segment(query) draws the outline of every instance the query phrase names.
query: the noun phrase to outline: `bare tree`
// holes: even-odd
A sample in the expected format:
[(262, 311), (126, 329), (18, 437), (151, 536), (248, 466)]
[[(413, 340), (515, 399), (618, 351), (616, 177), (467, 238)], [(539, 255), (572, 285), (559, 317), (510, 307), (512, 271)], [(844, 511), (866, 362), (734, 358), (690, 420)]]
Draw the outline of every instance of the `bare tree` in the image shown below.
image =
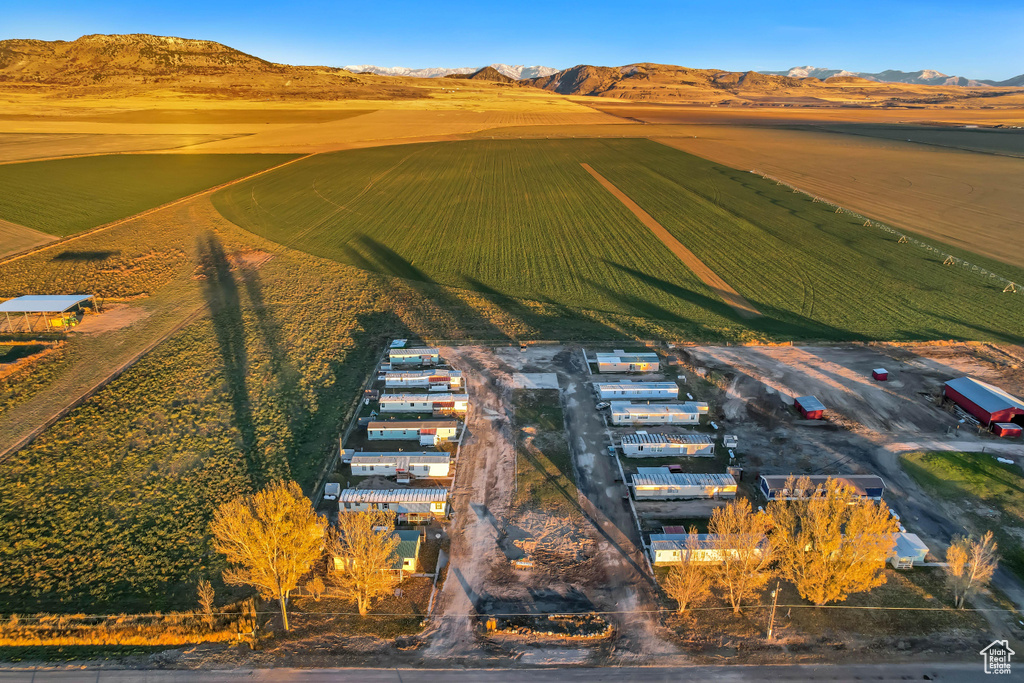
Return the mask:
[(394, 534), (395, 515), (392, 511), (380, 510), (369, 510), (361, 512), (340, 513), (337, 527), (329, 535), (328, 550), (335, 559), (335, 569), (330, 581), (339, 588), (348, 599), (356, 603), (360, 615), (366, 615), (375, 599), (392, 591), (399, 580), (397, 573), (393, 570), (399, 538)]
[(315, 576), (306, 582), (305, 587), (310, 594), (314, 601), (319, 602), (326, 589), (323, 579), (319, 576)]
[(818, 606), (845, 600), (849, 594), (866, 591), (885, 583), (885, 564), (893, 549), (898, 526), (885, 504), (862, 500), (852, 487), (837, 478), (816, 487), (805, 477), (787, 482), (786, 488), (796, 494), (796, 500), (774, 500), (766, 508), (772, 522), (771, 540), (780, 575), (793, 583), (802, 597)]
[(203, 616), (208, 629), (212, 630), (214, 626), (214, 608), (215, 592), (210, 582), (206, 579), (201, 579), (198, 584), (197, 588), (198, 602), (200, 607), (200, 611)]
[(724, 590), (735, 612), (740, 612), (744, 601), (757, 596), (771, 577), (771, 548), (767, 540), (767, 531), (769, 527), (769, 517), (765, 514), (753, 512), (747, 499), (738, 499), (729, 504), (714, 510), (709, 525), (711, 539), (709, 545), (716, 554), (715, 577)]
[(316, 513), (296, 482), (276, 482), (254, 495), (242, 496), (221, 505), (215, 513), (211, 526), (214, 549), (225, 555), (231, 567), (223, 573), (225, 582), (235, 585), (248, 585), (256, 588), (264, 599), (275, 599), (279, 602), (284, 630), (289, 630), (286, 604), (290, 593), (315, 560), (322, 555), (327, 520)]
[(685, 612), (689, 607), (698, 605), (705, 601), (710, 594), (712, 581), (711, 576), (706, 566), (699, 561), (698, 554), (700, 550), (696, 527), (691, 527), (684, 549), (685, 555), (680, 563), (674, 565), (663, 583), (663, 588), (668, 596), (677, 602), (677, 609), (680, 614)]
[(992, 577), (998, 565), (997, 546), (992, 531), (988, 531), (978, 541), (962, 536), (954, 538), (946, 553), (947, 565), (947, 582), (954, 594), (954, 603), (956, 607), (963, 608), (967, 598), (986, 584)]

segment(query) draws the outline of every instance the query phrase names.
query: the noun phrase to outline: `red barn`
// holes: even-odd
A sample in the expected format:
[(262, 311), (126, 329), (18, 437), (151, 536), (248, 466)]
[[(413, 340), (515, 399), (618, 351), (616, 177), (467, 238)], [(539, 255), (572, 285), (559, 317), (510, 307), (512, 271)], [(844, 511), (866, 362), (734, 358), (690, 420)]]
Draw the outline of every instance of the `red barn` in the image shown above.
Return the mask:
[(1024, 415), (1024, 402), (999, 388), (969, 377), (963, 377), (946, 382), (944, 388), (944, 396), (974, 417), (984, 426), (989, 426), (994, 423), (1010, 423)]
[(1012, 423), (996, 423), (992, 426), (992, 430), (995, 435), (1001, 437), (1018, 437), (1022, 436), (1022, 427)]
[(814, 396), (797, 397), (794, 401), (795, 407), (799, 410), (805, 419), (822, 419), (825, 406)]
[(879, 381), (887, 381), (888, 373), (886, 369), (882, 368), (878, 368), (873, 370), (872, 371), (872, 376), (874, 380)]

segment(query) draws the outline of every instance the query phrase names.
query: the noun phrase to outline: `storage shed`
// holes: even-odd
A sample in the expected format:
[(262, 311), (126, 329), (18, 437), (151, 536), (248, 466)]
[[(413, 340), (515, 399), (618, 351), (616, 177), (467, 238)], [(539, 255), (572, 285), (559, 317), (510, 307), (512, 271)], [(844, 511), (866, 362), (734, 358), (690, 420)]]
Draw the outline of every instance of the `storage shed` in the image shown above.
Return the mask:
[(91, 301), (93, 309), (97, 308), (95, 296), (90, 294), (81, 295), (30, 295), (14, 298), (0, 303), (0, 332), (11, 333), (51, 332), (65, 331), (78, 324), (77, 312), (81, 310), (82, 304)]
[[(713, 534), (695, 534), (696, 539), (691, 541), (691, 535), (687, 533), (665, 533), (661, 534), (651, 534), (648, 549), (652, 562), (656, 565), (676, 564), (686, 560), (696, 563), (709, 564), (721, 564), (731, 551), (726, 548), (718, 547), (718, 536)], [(759, 549), (755, 551), (758, 555), (763, 551)], [(732, 550), (733, 555), (737, 552)]]
[(915, 563), (924, 563), (929, 549), (915, 533), (895, 533), (896, 544), (890, 559), (892, 566), (897, 569), (908, 569), (913, 567)]
[(350, 489), (342, 489), (339, 499), (339, 513), (366, 511), (372, 509), (390, 510), (396, 512), (396, 520), (400, 523), (412, 523), (429, 521), (447, 516), (448, 510), (448, 488), (366, 489)]
[(458, 413), (465, 413), (468, 408), (468, 394), (434, 393), (427, 394), (395, 393), (380, 395), (379, 404), (381, 413), (399, 412), (406, 413), (433, 413), (439, 411), (450, 411)]
[(397, 476), (404, 475), (425, 478), (448, 477), (450, 473), (450, 457), (449, 453), (433, 452), (360, 452), (352, 455), (350, 463), (352, 474), (356, 476)]
[(418, 441), (422, 445), (435, 445), (455, 438), (458, 424), (455, 420), (416, 420), (402, 421), (372, 421), (367, 424), (368, 440), (409, 440)]
[(414, 388), (424, 388), (432, 392), (439, 391), (447, 392), (460, 390), (463, 386), (463, 377), (461, 371), (442, 369), (428, 369), (424, 370), (402, 371), (387, 371), (384, 376), (385, 387), (389, 389)]
[(620, 350), (616, 350), (611, 353), (595, 353), (598, 372), (603, 373), (644, 372), (656, 372), (661, 368), (658, 355), (652, 352), (630, 353)]
[(629, 380), (624, 380), (617, 382), (601, 382), (595, 383), (595, 388), (600, 399), (605, 401), (642, 399), (651, 400), (674, 400), (678, 398), (679, 388), (675, 382), (633, 382)]
[[(880, 501), (882, 497), (885, 487), (884, 481), (879, 477), (874, 475), (812, 475), (764, 475), (760, 477), (759, 489), (767, 500), (795, 500), (812, 494), (817, 487), (825, 484), (831, 479), (839, 480), (852, 487), (861, 498)], [(792, 490), (786, 486), (790, 478), (795, 482), (802, 478), (809, 480), (811, 488), (803, 492)]]
[(887, 381), (888, 377), (888, 371), (884, 368), (877, 368), (872, 370), (872, 378), (877, 381)]
[(626, 457), (702, 456), (711, 458), (714, 454), (714, 441), (710, 437), (700, 434), (685, 434), (681, 435), (658, 433), (649, 433), (645, 431), (639, 431), (634, 434), (624, 435), (621, 440), (622, 450)]
[(813, 396), (798, 397), (794, 401), (794, 405), (800, 412), (805, 419), (822, 419), (825, 408), (823, 403)]
[(392, 367), (399, 366), (422, 366), (435, 365), (440, 362), (439, 349), (435, 348), (395, 348), (389, 349), (389, 360)]
[(994, 423), (992, 427), (992, 432), (997, 436), (1007, 438), (1018, 437), (1022, 436), (1022, 427), (1012, 423)]
[(984, 426), (989, 426), (993, 423), (1010, 423), (1024, 415), (1024, 402), (999, 388), (968, 376), (946, 381), (944, 388), (944, 396), (974, 417)]
[(611, 419), (613, 425), (639, 425), (698, 424), (700, 416), (708, 413), (708, 404), (703, 402), (692, 402), (669, 404), (658, 404), (636, 403), (625, 401), (616, 401), (611, 403)]
[(667, 468), (638, 468), (637, 473), (631, 479), (636, 500), (655, 500), (709, 498), (723, 497), (730, 498), (735, 497), (737, 488), (736, 481), (731, 475), (715, 473), (704, 474), (682, 473), (669, 473)]

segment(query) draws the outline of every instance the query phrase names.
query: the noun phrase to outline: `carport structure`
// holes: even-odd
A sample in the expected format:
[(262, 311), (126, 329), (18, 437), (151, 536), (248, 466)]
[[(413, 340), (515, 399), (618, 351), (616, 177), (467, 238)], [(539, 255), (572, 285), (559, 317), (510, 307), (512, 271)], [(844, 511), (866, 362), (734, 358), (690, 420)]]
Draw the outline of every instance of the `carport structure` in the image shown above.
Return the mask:
[(96, 306), (95, 295), (84, 294), (80, 295), (29, 295), (15, 298), (0, 303), (0, 332), (15, 333), (51, 332), (56, 329), (65, 332), (70, 328), (67, 313), (73, 309), (79, 312), (83, 303), (91, 300), (94, 310)]

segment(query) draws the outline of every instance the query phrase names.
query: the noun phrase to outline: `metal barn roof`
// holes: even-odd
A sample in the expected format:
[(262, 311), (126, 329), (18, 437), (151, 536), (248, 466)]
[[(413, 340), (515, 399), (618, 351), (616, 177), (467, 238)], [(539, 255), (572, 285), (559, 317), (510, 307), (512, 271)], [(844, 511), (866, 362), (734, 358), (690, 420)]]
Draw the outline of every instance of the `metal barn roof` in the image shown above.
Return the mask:
[(368, 464), (394, 463), (401, 459), (408, 459), (409, 463), (420, 464), (441, 464), (450, 462), (450, 455), (446, 453), (430, 452), (379, 452), (375, 453), (356, 453), (351, 456), (351, 465)]
[(822, 402), (813, 396), (803, 396), (795, 399), (804, 410), (808, 412), (818, 411), (819, 410), (824, 411), (826, 408)]
[(622, 381), (600, 382), (593, 383), (600, 389), (616, 389), (623, 388), (628, 389), (651, 390), (678, 390), (678, 385), (673, 382), (635, 382), (628, 380)]
[(714, 442), (710, 437), (699, 434), (682, 434), (682, 435), (658, 433), (636, 432), (638, 433), (623, 435), (621, 439), (622, 444), (665, 444), (669, 443), (684, 444), (713, 444)]
[(640, 473), (641, 470), (660, 470), (664, 468), (638, 468), (638, 474), (632, 476), (632, 481), (635, 486), (655, 486), (659, 487), (674, 486), (734, 487), (736, 486), (736, 481), (731, 475), (718, 473), (668, 473), (666, 469), (664, 473)]
[(350, 489), (342, 490), (339, 497), (339, 502), (360, 503), (424, 502), (432, 502), (447, 501), (448, 488), (436, 488), (422, 489), (418, 488), (400, 489)]
[(93, 299), (94, 295), (29, 295), (19, 297), (0, 303), (0, 312), (9, 313), (50, 313), (63, 312), (82, 302)]
[(987, 412), (992, 413), (1012, 408), (1024, 410), (1024, 402), (999, 388), (968, 376), (946, 381), (945, 385), (963, 396)]

